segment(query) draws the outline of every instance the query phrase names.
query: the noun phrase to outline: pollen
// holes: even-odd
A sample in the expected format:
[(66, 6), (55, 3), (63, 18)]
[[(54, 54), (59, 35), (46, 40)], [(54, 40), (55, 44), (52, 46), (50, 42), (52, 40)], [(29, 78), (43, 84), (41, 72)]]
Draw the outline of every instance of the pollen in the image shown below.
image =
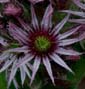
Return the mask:
[(37, 51), (44, 52), (48, 50), (50, 48), (51, 44), (51, 43), (48, 38), (43, 36), (40, 36), (36, 38), (34, 43), (37, 50)]

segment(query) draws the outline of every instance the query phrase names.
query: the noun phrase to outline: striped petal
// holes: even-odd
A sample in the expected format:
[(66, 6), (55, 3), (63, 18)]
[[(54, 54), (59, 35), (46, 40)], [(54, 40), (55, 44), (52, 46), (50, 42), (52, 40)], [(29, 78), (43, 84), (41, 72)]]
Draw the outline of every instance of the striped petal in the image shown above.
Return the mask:
[(35, 57), (33, 56), (28, 54), (26, 55), (22, 58), (19, 59), (19, 61), (16, 66), (19, 67), (25, 64), (30, 61)]
[[(81, 0), (72, 0), (76, 5), (82, 9), (84, 9), (85, 11), (85, 4), (81, 3)], [(84, 2), (85, 2), (85, 1), (84, 0)]]
[(59, 33), (59, 32), (63, 27), (68, 20), (70, 15), (69, 13), (58, 25), (56, 25), (52, 31), (55, 31), (54, 35), (55, 33), (55, 35)]
[(77, 52), (73, 50), (69, 50), (62, 48), (58, 48), (56, 51), (56, 53), (64, 55), (72, 55), (76, 56), (77, 55), (81, 55), (82, 53)]
[(70, 39), (61, 40), (59, 44), (59, 46), (65, 46), (73, 44), (82, 40), (85, 39), (85, 31), (84, 33), (80, 35), (80, 36), (76, 38)]
[(53, 54), (51, 57), (54, 62), (55, 62), (64, 68), (73, 73), (73, 72), (65, 62), (56, 54)]
[(43, 63), (46, 68), (47, 71), (51, 79), (53, 84), (55, 85), (54, 80), (53, 73), (52, 72), (51, 65), (48, 58), (44, 58), (46, 59), (43, 59)]
[(64, 34), (59, 35), (58, 39), (59, 37), (59, 41), (60, 40), (65, 38), (71, 35), (77, 31), (78, 31), (81, 26), (79, 26), (77, 27), (72, 29), (68, 31), (63, 33)]
[(83, 12), (76, 11), (66, 10), (63, 10), (59, 12), (63, 12), (68, 13), (75, 15), (81, 16), (81, 17), (85, 18), (85, 13)]
[(16, 74), (17, 70), (16, 66), (17, 60), (15, 60), (12, 67), (10, 75), (8, 82), (8, 87), (9, 87), (11, 83), (14, 78), (15, 74)]
[(41, 23), (41, 28), (43, 29), (47, 29), (51, 28), (52, 24), (51, 22), (52, 18), (53, 9), (51, 5), (49, 5), (46, 10)]
[(31, 12), (32, 20), (32, 24), (34, 28), (34, 29), (38, 29), (39, 27), (38, 21), (36, 16), (35, 11), (33, 5), (31, 5)]
[(33, 68), (32, 73), (33, 71), (30, 84), (32, 84), (32, 83), (34, 79), (37, 71), (38, 71), (40, 64), (41, 60), (38, 58), (37, 57), (34, 61)]
[(21, 80), (23, 86), (26, 76), (26, 74), (22, 65), (20, 68)]

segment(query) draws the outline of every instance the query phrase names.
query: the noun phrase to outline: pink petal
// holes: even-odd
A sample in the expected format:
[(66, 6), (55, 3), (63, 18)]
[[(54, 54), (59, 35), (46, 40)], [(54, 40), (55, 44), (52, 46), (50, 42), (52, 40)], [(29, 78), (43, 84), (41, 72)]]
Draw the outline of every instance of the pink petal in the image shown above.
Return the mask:
[(37, 18), (35, 12), (33, 5), (31, 5), (31, 12), (32, 20), (32, 24), (34, 28), (35, 29), (39, 29), (39, 26)]
[(63, 10), (59, 12), (63, 12), (71, 14), (80, 16), (84, 18), (85, 18), (85, 13), (83, 12), (75, 11), (67, 10)]
[(37, 57), (34, 61), (33, 68), (32, 72), (33, 71), (30, 84), (32, 84), (33, 81), (35, 77), (37, 71), (38, 71), (40, 64), (41, 60), (38, 58)]
[(76, 38), (70, 39), (61, 40), (59, 44), (59, 46), (65, 46), (73, 44), (80, 41), (85, 39), (85, 31), (84, 33), (80, 35), (80, 36)]
[(64, 55), (76, 55), (74, 56), (78, 55), (81, 55), (82, 53), (77, 52), (73, 50), (68, 50), (63, 48), (59, 48), (56, 50), (56, 54), (57, 53)]
[(33, 29), (21, 19), (19, 17), (17, 18), (19, 22), (24, 29), (29, 32), (29, 31), (33, 31)]
[(71, 35), (77, 31), (78, 31), (81, 26), (79, 26), (77, 27), (72, 29), (66, 32), (65, 32), (59, 36), (59, 40), (63, 39)]
[(74, 23), (85, 24), (85, 19), (70, 19), (67, 21)]
[(54, 31), (56, 31), (54, 33), (55, 35), (58, 34), (58, 33), (63, 27), (68, 20), (70, 15), (68, 14), (58, 25), (57, 24), (53, 30)]
[[(82, 9), (84, 9), (85, 11), (85, 4), (81, 3), (81, 0), (72, 0), (76, 5)], [(84, 0), (84, 2), (85, 2), (85, 1)]]
[(22, 65), (20, 68), (21, 80), (23, 86), (26, 76), (26, 74)]
[(29, 54), (27, 54), (22, 58), (18, 59), (19, 61), (16, 66), (19, 67), (25, 64), (30, 61), (35, 57)]
[(41, 23), (41, 28), (43, 29), (47, 29), (51, 28), (52, 24), (51, 22), (52, 18), (53, 9), (51, 5), (49, 5), (46, 10)]
[(10, 0), (0, 0), (0, 3), (5, 3), (10, 2)]
[(36, 4), (36, 3), (44, 1), (45, 0), (29, 0), (32, 4)]
[(73, 72), (65, 62), (56, 54), (53, 54), (51, 57), (54, 62), (55, 62), (66, 69), (73, 73)]
[(52, 72), (51, 65), (48, 58), (44, 58), (46, 59), (43, 59), (43, 63), (46, 68), (49, 75), (51, 79), (53, 84), (55, 85), (54, 80), (53, 73)]

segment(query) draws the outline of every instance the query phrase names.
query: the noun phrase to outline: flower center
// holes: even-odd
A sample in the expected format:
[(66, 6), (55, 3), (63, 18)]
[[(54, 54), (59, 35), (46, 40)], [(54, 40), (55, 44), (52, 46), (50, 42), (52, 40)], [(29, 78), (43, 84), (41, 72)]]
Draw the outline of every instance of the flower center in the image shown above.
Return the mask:
[(43, 52), (47, 51), (50, 47), (51, 45), (51, 43), (47, 37), (42, 36), (38, 36), (35, 40), (34, 45), (35, 43), (35, 47), (36, 47), (38, 51)]

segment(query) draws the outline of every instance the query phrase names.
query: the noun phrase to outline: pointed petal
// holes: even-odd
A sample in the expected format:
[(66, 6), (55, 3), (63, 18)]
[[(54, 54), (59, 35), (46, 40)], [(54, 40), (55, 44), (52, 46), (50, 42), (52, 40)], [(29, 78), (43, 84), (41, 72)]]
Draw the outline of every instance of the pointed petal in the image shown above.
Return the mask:
[(82, 53), (77, 52), (73, 50), (68, 50), (63, 48), (59, 48), (56, 50), (56, 54), (57, 53), (64, 55), (72, 55), (76, 56), (77, 55), (81, 55)]
[(0, 37), (0, 44), (4, 46), (8, 46), (8, 44), (6, 40), (4, 38)]
[(28, 34), (20, 28), (14, 24), (10, 22), (9, 23), (9, 28), (8, 29), (10, 34), (13, 38), (21, 43), (25, 43), (26, 44), (28, 40), (27, 35), (28, 37)]
[(16, 66), (19, 67), (25, 64), (30, 61), (35, 57), (33, 56), (28, 54), (26, 55), (21, 59), (20, 60), (17, 64)]
[(85, 18), (85, 13), (83, 12), (75, 11), (67, 10), (63, 10), (59, 12), (63, 12), (71, 14), (80, 16)]
[(48, 58), (44, 58), (46, 59), (43, 59), (43, 63), (46, 68), (47, 71), (51, 79), (53, 84), (55, 85), (54, 80), (53, 73), (52, 72), (51, 65)]
[[(0, 73), (7, 69), (14, 61), (15, 60), (7, 60), (6, 62), (0, 70)], [(14, 59), (13, 57), (12, 59)]]
[(82, 40), (85, 39), (85, 33), (82, 34), (78, 37), (77, 38), (69, 39), (62, 40), (59, 42), (59, 46), (65, 46), (73, 44)]
[(43, 1), (45, 0), (28, 0), (33, 4), (35, 4), (39, 2)]
[(81, 26), (79, 26), (77, 27), (72, 29), (66, 32), (65, 32), (58, 37), (59, 39), (60, 40), (65, 38), (71, 35), (77, 31), (78, 31)]
[(23, 47), (14, 48), (12, 49), (6, 50), (7, 53), (12, 52), (18, 52), (16, 53), (20, 52), (18, 53), (22, 52), (27, 53), (28, 51), (28, 47), (27, 46), (23, 46)]
[(54, 62), (55, 62), (64, 68), (73, 73), (73, 72), (65, 62), (56, 54), (53, 54), (51, 57)]
[(33, 31), (33, 29), (21, 19), (19, 18), (17, 18), (22, 27), (28, 32), (31, 31)]
[(37, 57), (34, 61), (33, 68), (32, 73), (33, 71), (30, 84), (32, 84), (32, 83), (34, 79), (37, 71), (38, 71), (40, 64), (41, 60), (38, 58)]
[[(82, 9), (84, 9), (85, 11), (85, 4), (81, 3), (81, 0), (72, 0), (76, 5)], [(84, 0), (84, 2), (85, 2), (85, 1)]]
[(26, 65), (23, 65), (24, 70), (29, 78), (31, 78), (30, 73)]
[(8, 87), (9, 87), (11, 83), (14, 78), (15, 75), (17, 71), (17, 67), (16, 66), (17, 60), (15, 60), (12, 67), (10, 75), (8, 82)]
[(32, 20), (32, 24), (34, 28), (34, 29), (38, 29), (39, 27), (38, 21), (36, 16), (35, 11), (33, 5), (31, 5), (31, 12)]
[(53, 9), (51, 5), (49, 5), (46, 10), (41, 23), (41, 28), (43, 29), (47, 29), (51, 28), (52, 24), (51, 22), (52, 18)]
[(85, 19), (70, 19), (67, 21), (74, 23), (85, 24)]
[(58, 34), (58, 33), (63, 27), (68, 20), (70, 15), (69, 13), (59, 24), (54, 27), (53, 31), (55, 31), (54, 35), (55, 33), (55, 35)]
[(20, 68), (21, 80), (23, 86), (26, 76), (26, 74), (22, 65)]
[(10, 2), (10, 0), (0, 0), (0, 3), (6, 3)]
[(16, 89), (19, 89), (19, 86), (15, 78), (13, 79), (13, 83)]
[(6, 52), (3, 52), (0, 56), (0, 61), (3, 61), (9, 58), (10, 54)]

